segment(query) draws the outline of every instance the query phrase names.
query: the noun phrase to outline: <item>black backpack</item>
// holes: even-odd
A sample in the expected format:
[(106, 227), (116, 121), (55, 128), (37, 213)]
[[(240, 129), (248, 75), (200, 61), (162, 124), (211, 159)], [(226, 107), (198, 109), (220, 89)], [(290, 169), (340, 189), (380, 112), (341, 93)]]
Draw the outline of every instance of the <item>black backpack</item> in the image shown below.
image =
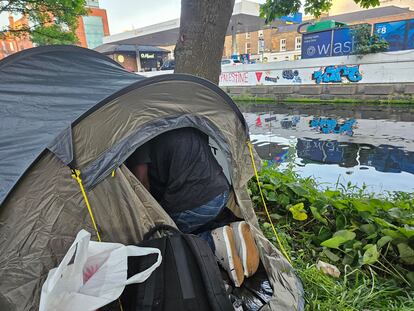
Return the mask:
[[(173, 227), (165, 225), (158, 225), (152, 229), (144, 236), (144, 240), (138, 246), (159, 248), (162, 255), (162, 263), (151, 275), (146, 281), (140, 284), (133, 284), (126, 286), (121, 298), (124, 311), (174, 311), (178, 310), (219, 311), (234, 310), (226, 291), (215, 257), (207, 242), (194, 235), (182, 233)], [(146, 269), (153, 264), (156, 255), (141, 257), (128, 257), (128, 277)], [(153, 234), (160, 231), (165, 231), (170, 234), (157, 239), (149, 239)]]

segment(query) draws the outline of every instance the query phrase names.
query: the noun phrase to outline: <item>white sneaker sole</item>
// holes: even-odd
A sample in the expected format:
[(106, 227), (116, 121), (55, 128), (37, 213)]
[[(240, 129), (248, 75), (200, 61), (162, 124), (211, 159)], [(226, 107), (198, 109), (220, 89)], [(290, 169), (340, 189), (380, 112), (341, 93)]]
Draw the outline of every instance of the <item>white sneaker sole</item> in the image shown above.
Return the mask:
[(235, 229), (237, 230), (239, 245), (240, 243), (240, 256), (242, 261), (244, 273), (245, 276), (248, 277), (252, 276), (257, 270), (260, 262), (260, 258), (258, 250), (255, 242), (251, 232), (250, 226), (245, 222), (241, 222), (237, 224)]

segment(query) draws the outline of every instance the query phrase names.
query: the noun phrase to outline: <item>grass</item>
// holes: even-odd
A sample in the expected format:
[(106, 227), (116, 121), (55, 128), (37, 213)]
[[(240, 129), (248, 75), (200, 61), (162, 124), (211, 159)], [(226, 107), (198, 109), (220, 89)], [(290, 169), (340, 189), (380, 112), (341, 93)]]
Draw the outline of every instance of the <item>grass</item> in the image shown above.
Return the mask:
[[(266, 202), (283, 244), (292, 260), (294, 266), (304, 285), (306, 304), (306, 310), (337, 311), (414, 310), (414, 247), (414, 197), (413, 193), (393, 192), (381, 197), (367, 192), (365, 187), (360, 188), (351, 184), (343, 185), (337, 184), (326, 190), (319, 190), (317, 181), (311, 178), (302, 178), (295, 173), (292, 167), (282, 171), (275, 166), (265, 164), (259, 174)], [(265, 236), (277, 246), (269, 221), (265, 215), (256, 183), (252, 179), (249, 183), (249, 191)], [(336, 278), (323, 274), (314, 266), (319, 259), (339, 267), (342, 276)]]
[(295, 103), (318, 104), (365, 104), (388, 105), (410, 105), (414, 104), (414, 98), (410, 99), (386, 99), (388, 100), (380, 99), (376, 100), (368, 99), (339, 98), (333, 99), (304, 98), (289, 97), (282, 99), (271, 98), (265, 97), (257, 97), (245, 95), (238, 96), (234, 95), (236, 96), (231, 96), (234, 101), (239, 102), (247, 102), (270, 103)]
[(371, 275), (363, 274), (359, 269), (349, 270), (343, 277), (336, 279), (322, 273), (313, 265), (308, 265), (304, 266), (296, 265), (296, 268), (305, 288), (306, 310), (337, 311), (350, 310), (348, 311), (373, 310), (414, 310), (414, 296), (408, 291), (399, 287), (392, 281), (379, 277), (373, 273)]

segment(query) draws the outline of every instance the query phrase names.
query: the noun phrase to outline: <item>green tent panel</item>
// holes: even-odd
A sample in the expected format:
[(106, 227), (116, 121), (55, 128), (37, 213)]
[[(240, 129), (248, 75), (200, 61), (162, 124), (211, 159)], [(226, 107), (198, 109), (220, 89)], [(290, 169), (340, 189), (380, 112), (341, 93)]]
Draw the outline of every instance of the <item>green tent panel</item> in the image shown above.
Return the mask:
[(220, 164), (225, 168), (234, 191), (231, 209), (251, 225), (260, 251), (261, 259), (274, 291), (272, 299), (262, 310), (303, 310), (304, 303), (302, 286), (292, 267), (279, 251), (261, 233), (246, 186), (253, 173), (247, 141), (249, 137), (247, 125), (237, 106), (220, 88), (204, 79), (182, 74), (162, 75), (147, 79), (124, 70), (109, 58), (91, 50), (70, 46), (53, 46), (30, 49), (16, 54), (0, 62), (0, 264), (0, 310), (34, 310), (38, 308), (41, 288), (49, 270), (56, 267), (80, 230), (85, 229), (93, 233), (93, 227), (78, 184), (72, 177), (71, 170), (79, 168), (103, 241), (136, 244), (140, 242), (144, 234), (156, 223), (174, 224), (166, 213), (123, 163), (140, 145), (166, 131), (184, 127), (194, 127), (207, 134), (221, 156)]

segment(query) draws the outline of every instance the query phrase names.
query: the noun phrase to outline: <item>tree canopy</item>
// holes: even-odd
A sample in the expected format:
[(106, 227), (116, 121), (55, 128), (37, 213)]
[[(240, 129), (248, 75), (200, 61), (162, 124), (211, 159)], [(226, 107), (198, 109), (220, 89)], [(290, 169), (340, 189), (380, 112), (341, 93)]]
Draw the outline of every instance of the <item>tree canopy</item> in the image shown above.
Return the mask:
[[(304, 6), (304, 10), (306, 14), (310, 14), (318, 18), (323, 12), (327, 12), (332, 5), (332, 0), (266, 0), (265, 4), (261, 6), (261, 17), (266, 18), (266, 23), (270, 23), (275, 19), (284, 16), (296, 13), (300, 10), (302, 4)], [(380, 0), (355, 0), (353, 1), (363, 8), (375, 7), (380, 5)]]
[(0, 0), (0, 13), (8, 13), (12, 15), (25, 16), (28, 20), (28, 24), (23, 24), (16, 27), (7, 26), (0, 29), (0, 36), (10, 35), (15, 36), (30, 36), (33, 42), (40, 45), (53, 44), (67, 44), (76, 43), (78, 40), (75, 33), (77, 26), (79, 16), (87, 15), (87, 10), (85, 6), (85, 0), (12, 0), (6, 1)]

